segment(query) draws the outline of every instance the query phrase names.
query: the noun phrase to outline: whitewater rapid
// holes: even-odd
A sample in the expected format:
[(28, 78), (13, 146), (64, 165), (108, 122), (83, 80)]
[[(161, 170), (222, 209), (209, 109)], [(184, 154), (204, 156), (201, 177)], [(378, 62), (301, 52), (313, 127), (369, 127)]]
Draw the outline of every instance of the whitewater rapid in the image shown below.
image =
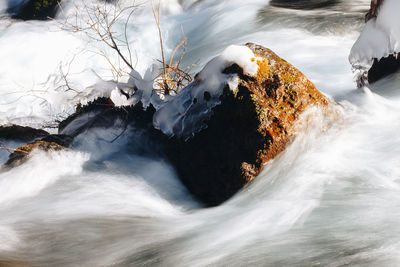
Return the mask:
[[(274, 7), (262, 0), (242, 1), (231, 0), (175, 1), (164, 1), (163, 26), (167, 50), (170, 54), (181, 36), (181, 25), (189, 41), (184, 64), (196, 63), (193, 73), (231, 44), (254, 42), (270, 48), (302, 71), (322, 92), (339, 102), (340, 106), (325, 114), (318, 110), (309, 110), (303, 117), (301, 135), (278, 157), (268, 164), (256, 180), (227, 202), (215, 208), (206, 208), (190, 196), (177, 177), (172, 167), (158, 155), (150, 140), (132, 129), (115, 142), (109, 143), (121, 129), (92, 130), (77, 137), (71, 150), (51, 153), (38, 152), (24, 165), (0, 172), (0, 266), (317, 266), (396, 266), (400, 264), (400, 178), (400, 74), (395, 74), (367, 88), (357, 89), (347, 57), (363, 26), (363, 18), (370, 1), (357, 1), (352, 5), (344, 1), (331, 7), (312, 10), (297, 10)], [(98, 82), (98, 75), (105, 80), (112, 78), (106, 61), (84, 50), (94, 48), (99, 44), (88, 44), (84, 38), (59, 29), (57, 21), (23, 22), (3, 18), (0, 24), (0, 123), (11, 122), (34, 126), (48, 126), (71, 113), (76, 101), (91, 97), (87, 88)], [(160, 55), (156, 29), (148, 6), (138, 13), (129, 30), (138, 58), (137, 69), (141, 75)], [(66, 91), (54, 85), (54, 79), (59, 73), (60, 63), (65, 65), (78, 52), (70, 66), (71, 82), (82, 93), (77, 99), (76, 92)], [(5, 162), (8, 153), (0, 150), (0, 162)], [(13, 148), (19, 143), (7, 143)]]

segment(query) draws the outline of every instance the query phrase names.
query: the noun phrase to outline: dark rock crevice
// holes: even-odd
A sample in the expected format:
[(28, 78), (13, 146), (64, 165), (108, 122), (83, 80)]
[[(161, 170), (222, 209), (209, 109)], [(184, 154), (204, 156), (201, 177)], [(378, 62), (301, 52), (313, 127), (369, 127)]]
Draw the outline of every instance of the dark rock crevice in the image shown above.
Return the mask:
[(59, 8), (61, 4), (61, 0), (30, 0), (14, 1), (10, 0), (7, 11), (11, 16), (11, 17), (15, 19), (28, 20), (46, 20), (50, 18), (54, 18), (58, 12)]

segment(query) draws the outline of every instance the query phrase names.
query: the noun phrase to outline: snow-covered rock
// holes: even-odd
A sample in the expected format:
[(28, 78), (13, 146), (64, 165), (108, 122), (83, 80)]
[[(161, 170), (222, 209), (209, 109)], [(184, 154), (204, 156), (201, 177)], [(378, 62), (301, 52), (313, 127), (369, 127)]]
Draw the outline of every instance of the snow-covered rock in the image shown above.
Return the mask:
[(400, 16), (397, 14), (400, 9), (400, 1), (396, 0), (387, 0), (383, 1), (379, 1), (380, 6), (374, 5), (370, 6), (375, 10), (368, 12), (374, 16), (367, 16), (368, 20), (358, 39), (352, 48), (349, 56), (349, 60), (356, 72), (356, 77), (361, 86), (366, 81), (373, 82), (376, 78), (372, 81), (367, 72), (371, 68), (373, 64), (379, 64), (380, 59), (392, 56), (397, 57), (397, 55), (400, 51)]

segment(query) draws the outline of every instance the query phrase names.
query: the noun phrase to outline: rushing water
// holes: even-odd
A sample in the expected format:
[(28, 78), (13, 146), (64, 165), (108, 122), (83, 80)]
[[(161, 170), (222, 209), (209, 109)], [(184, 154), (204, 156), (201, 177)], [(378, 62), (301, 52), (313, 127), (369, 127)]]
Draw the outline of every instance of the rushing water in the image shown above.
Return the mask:
[[(304, 72), (321, 90), (341, 104), (327, 115), (318, 110), (307, 111), (300, 126), (302, 134), (277, 158), (268, 164), (256, 180), (226, 203), (208, 210), (189, 195), (170, 166), (151, 152), (157, 149), (136, 131), (130, 131), (113, 143), (107, 142), (118, 134), (118, 129), (90, 131), (78, 137), (70, 151), (48, 153), (38, 152), (25, 164), (14, 169), (0, 172), (0, 266), (315, 266), (400, 266), (400, 136), (400, 74), (393, 75), (368, 88), (356, 89), (347, 56), (363, 25), (363, 17), (370, 1), (329, 1), (325, 4), (304, 8), (289, 1), (250, 0), (245, 2), (237, 0), (165, 1), (163, 9), (163, 26), (167, 51), (172, 51), (181, 35), (181, 24), (189, 41), (184, 64), (197, 63), (193, 73), (229, 45), (252, 41), (270, 48)], [(44, 125), (70, 111), (71, 92), (50, 88), (49, 78), (58, 75), (58, 64), (76, 52), (88, 48), (81, 38), (57, 28), (57, 22), (17, 22), (4, 17), (0, 25), (0, 120), (33, 125)], [(155, 58), (159, 58), (158, 38), (149, 6), (145, 6), (131, 22), (129, 30), (138, 58), (137, 69), (142, 74)], [(96, 82), (94, 72), (106, 79), (108, 74), (104, 60), (89, 53), (79, 53), (71, 67), (71, 80), (79, 91)], [(0, 161), (5, 162), (7, 152), (0, 153)], [(0, 1), (0, 9), (6, 4)]]

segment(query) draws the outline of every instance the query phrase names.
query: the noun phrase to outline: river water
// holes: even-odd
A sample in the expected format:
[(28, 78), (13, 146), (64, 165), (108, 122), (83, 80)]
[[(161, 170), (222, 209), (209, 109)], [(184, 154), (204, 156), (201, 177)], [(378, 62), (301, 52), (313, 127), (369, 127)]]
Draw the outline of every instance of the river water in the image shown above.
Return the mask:
[[(256, 180), (228, 201), (215, 208), (207, 208), (191, 197), (180, 182), (171, 166), (151, 152), (157, 149), (134, 129), (110, 144), (120, 129), (93, 130), (78, 137), (71, 150), (51, 153), (36, 152), (27, 163), (14, 169), (0, 172), (0, 266), (348, 266), (400, 266), (400, 136), (400, 74), (395, 74), (371, 86), (357, 89), (347, 57), (363, 26), (363, 19), (370, 1), (324, 1), (310, 1), (302, 6), (291, 1), (189, 0), (178, 2), (165, 0), (162, 9), (162, 24), (167, 53), (171, 53), (179, 40), (182, 27), (189, 42), (183, 64), (197, 63), (192, 69), (193, 74), (228, 45), (255, 42), (270, 48), (305, 73), (323, 93), (341, 104), (327, 116), (319, 110), (310, 110), (304, 115), (299, 136), (281, 155), (268, 164)], [(0, 25), (0, 121), (50, 127), (52, 122), (69, 114), (76, 101), (71, 92), (52, 87), (50, 81), (59, 74), (59, 62), (70, 62), (71, 55), (77, 55), (70, 67), (73, 87), (82, 91), (96, 82), (96, 77), (109, 78), (109, 67), (103, 58), (86, 51), (102, 44), (88, 44), (83, 37), (60, 29), (58, 23), (73, 10), (73, 2), (66, 2), (65, 11), (54, 21), (18, 22), (4, 16)], [(145, 3), (130, 21), (128, 32), (137, 56), (136, 68), (142, 75), (156, 58), (160, 58), (158, 36), (149, 5)], [(4, 150), (0, 155), (0, 161), (5, 162), (7, 154)], [(19, 143), (8, 143), (15, 148)]]

